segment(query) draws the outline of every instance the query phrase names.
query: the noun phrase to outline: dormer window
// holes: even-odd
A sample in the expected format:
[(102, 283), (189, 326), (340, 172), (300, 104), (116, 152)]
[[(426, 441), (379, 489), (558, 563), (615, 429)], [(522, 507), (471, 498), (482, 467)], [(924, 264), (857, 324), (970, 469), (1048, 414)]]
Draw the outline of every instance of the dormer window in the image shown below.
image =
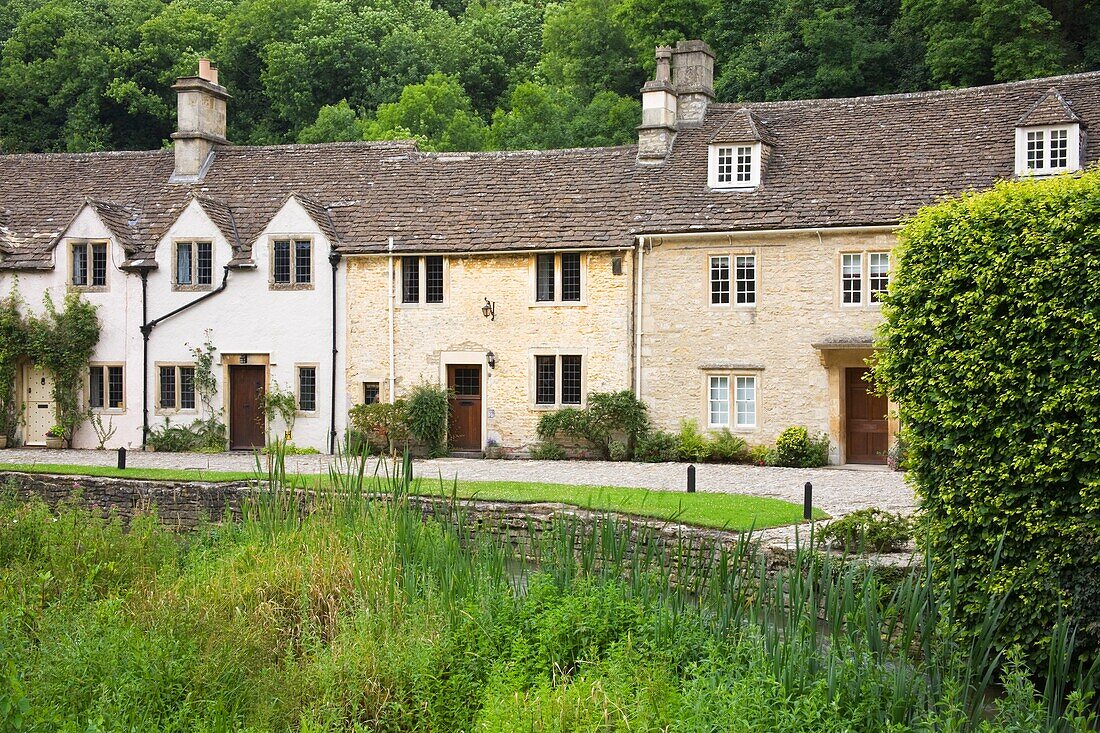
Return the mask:
[(1065, 98), (1056, 89), (1051, 88), (1032, 105), (1016, 124), (1015, 137), (1015, 171), (1017, 176), (1043, 176), (1081, 169), (1081, 121)]
[(1016, 155), (1017, 175), (1048, 175), (1080, 169), (1078, 125), (1055, 126), (1027, 128), (1017, 128)]
[(739, 144), (735, 143), (710, 145), (708, 186), (715, 189), (746, 189), (758, 187), (760, 177), (760, 143)]

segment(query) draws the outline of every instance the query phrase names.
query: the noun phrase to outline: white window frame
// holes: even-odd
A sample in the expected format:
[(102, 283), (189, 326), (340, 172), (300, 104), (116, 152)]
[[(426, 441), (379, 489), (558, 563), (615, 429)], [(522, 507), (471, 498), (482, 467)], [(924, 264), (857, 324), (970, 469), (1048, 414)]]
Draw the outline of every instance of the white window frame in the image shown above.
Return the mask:
[[(589, 357), (587, 349), (564, 349), (552, 351), (537, 350), (530, 355), (530, 405), (532, 409), (539, 411), (560, 409), (564, 407), (583, 409), (586, 405), (588, 389), (587, 374)], [(562, 399), (563, 385), (562, 357), (578, 357), (580, 361), (580, 403), (563, 403)], [(555, 367), (554, 403), (538, 403), (538, 364), (539, 358), (553, 358)]]
[[(733, 285), (733, 301), (736, 306), (742, 308), (755, 308), (758, 300), (758, 259), (756, 254), (735, 254), (732, 261)], [(752, 279), (740, 278), (741, 260), (751, 260), (752, 274)], [(742, 292), (738, 286), (742, 282), (751, 283), (751, 293), (752, 299), (742, 301)]]
[[(1068, 124), (1037, 126), (1017, 127), (1015, 133), (1015, 171), (1017, 176), (1025, 176), (1040, 177), (1081, 170), (1081, 143), (1080, 126), (1077, 122)], [(1051, 166), (1051, 140), (1053, 132), (1064, 132), (1066, 137), (1066, 159), (1065, 166)], [(1042, 149), (1041, 156), (1043, 165), (1039, 167), (1030, 167), (1028, 154), (1029, 136), (1041, 134), (1042, 140)]]
[[(406, 308), (429, 307), (439, 307), (447, 305), (449, 300), (449, 266), (450, 258), (445, 255), (425, 254), (423, 255), (404, 255), (396, 258), (397, 262), (395, 269), (397, 301), (398, 307)], [(427, 302), (427, 257), (442, 257), (443, 294), (440, 302)], [(404, 301), (405, 257), (416, 258), (418, 268), (418, 293), (416, 301)]]
[[(86, 373), (87, 377), (85, 387), (85, 403), (92, 412), (103, 414), (121, 414), (126, 412), (126, 371), (124, 362), (89, 362)], [(103, 381), (103, 407), (91, 407), (91, 382), (90, 373), (91, 369), (101, 369)], [(122, 380), (122, 404), (116, 407), (110, 406), (110, 368), (117, 368), (121, 370)]]
[[(731, 376), (727, 374), (713, 374), (707, 376), (707, 420), (708, 428), (713, 429), (729, 428), (731, 416)], [(724, 380), (724, 399), (721, 398), (721, 391), (716, 398), (716, 383), (720, 383)], [(724, 402), (724, 420), (715, 420), (715, 416), (723, 414), (721, 406)]]
[[(181, 386), (182, 382), (180, 372), (181, 368), (187, 368), (196, 369), (196, 365), (192, 362), (156, 362), (155, 367), (156, 378), (155, 391), (155, 414), (175, 414), (182, 413), (186, 414), (197, 413), (200, 402), (197, 388), (194, 389), (194, 397), (195, 403), (194, 407), (187, 408), (181, 407)], [(165, 368), (172, 368), (175, 373), (175, 398), (173, 407), (163, 407), (161, 402), (162, 386), (161, 370)]]
[[(840, 257), (840, 302), (843, 307), (850, 308), (857, 308), (862, 307), (866, 304), (865, 292), (867, 285), (867, 279), (865, 273), (866, 259), (863, 252), (841, 252)], [(847, 262), (851, 258), (856, 258), (858, 264), (854, 273), (850, 271), (851, 269)], [(858, 287), (848, 289), (847, 284), (854, 279), (858, 279)], [(846, 302), (845, 297), (847, 293), (852, 293), (854, 300)]]
[[(731, 255), (725, 254), (708, 255), (708, 297), (710, 305), (714, 307), (727, 308), (732, 302), (733, 276), (732, 259)], [(724, 294), (725, 302), (716, 302), (714, 287), (716, 282), (715, 273), (716, 261), (724, 260), (724, 265), (719, 262), (718, 267), (724, 267), (726, 276), (724, 281), (718, 278), (717, 282), (724, 282), (726, 287)]]
[[(711, 189), (722, 190), (745, 190), (757, 188), (760, 184), (761, 154), (761, 142), (728, 142), (711, 144), (709, 148), (708, 161), (708, 185)], [(739, 155), (747, 149), (749, 156), (749, 170), (747, 178), (742, 179), (739, 175)], [(720, 159), (728, 155), (730, 159), (728, 163), (721, 164)], [(729, 170), (725, 171), (725, 166), (729, 166)], [(729, 179), (725, 179), (728, 172)]]
[[(877, 291), (871, 291), (871, 260), (876, 257), (883, 256), (887, 257), (887, 268), (886, 273), (887, 287), (892, 280), (894, 264), (892, 252), (888, 249), (875, 248), (877, 249), (839, 250), (837, 264), (837, 275), (838, 281), (837, 302), (842, 309), (857, 309), (876, 308), (880, 306), (881, 300), (876, 295)], [(859, 270), (857, 274), (860, 282), (859, 290), (851, 291), (858, 296), (859, 301), (850, 303), (844, 301), (846, 280), (845, 261), (849, 257), (859, 257)]]
[[(732, 381), (733, 385), (733, 394), (732, 407), (734, 427), (739, 430), (749, 430), (758, 428), (759, 398), (759, 381), (756, 375), (735, 374)], [(741, 405), (750, 401), (741, 399), (741, 388), (742, 382), (751, 383), (752, 422), (741, 423)]]
[[(586, 305), (588, 258), (584, 252), (565, 252), (540, 252), (533, 255), (530, 262), (530, 306), (535, 307), (572, 307)], [(563, 282), (562, 273), (562, 255), (574, 254), (578, 256), (579, 262), (580, 290), (579, 299), (566, 301), (562, 299)], [(538, 300), (538, 262), (540, 256), (553, 256), (554, 268), (554, 291), (552, 300)]]
[[(867, 254), (867, 300), (868, 304), (876, 304), (881, 302), (880, 293), (887, 292), (892, 278), (892, 260), (890, 251), (869, 251)], [(886, 264), (885, 276), (886, 284), (886, 289), (875, 289), (873, 286), (873, 281), (876, 277), (873, 269), (875, 260), (885, 258)], [(880, 275), (878, 279), (882, 279)]]

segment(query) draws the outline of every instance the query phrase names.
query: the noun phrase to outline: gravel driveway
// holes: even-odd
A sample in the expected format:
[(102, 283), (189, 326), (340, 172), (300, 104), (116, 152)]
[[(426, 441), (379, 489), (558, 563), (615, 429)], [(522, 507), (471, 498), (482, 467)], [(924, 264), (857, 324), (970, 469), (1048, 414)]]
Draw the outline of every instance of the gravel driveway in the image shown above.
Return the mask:
[[(817, 469), (800, 469), (735, 465), (701, 464), (696, 467), (698, 491), (737, 493), (778, 498), (801, 504), (806, 481), (813, 484), (813, 504), (836, 518), (861, 508), (876, 507), (894, 512), (911, 513), (915, 506), (914, 494), (901, 474), (878, 467), (833, 467)], [(489, 460), (446, 458), (414, 461), (414, 474), (425, 479), (505, 481), (634, 487), (664, 490), (683, 490), (686, 484), (687, 465), (675, 463), (652, 464), (594, 461)], [(203, 454), (130, 452), (127, 458), (128, 466), (219, 471), (249, 471), (255, 467), (255, 456), (244, 453)], [(0, 451), (0, 463), (76, 464), (114, 467), (117, 459), (115, 451), (74, 450), (13, 449)], [(304, 473), (327, 472), (332, 459), (328, 456), (287, 456), (287, 470)]]

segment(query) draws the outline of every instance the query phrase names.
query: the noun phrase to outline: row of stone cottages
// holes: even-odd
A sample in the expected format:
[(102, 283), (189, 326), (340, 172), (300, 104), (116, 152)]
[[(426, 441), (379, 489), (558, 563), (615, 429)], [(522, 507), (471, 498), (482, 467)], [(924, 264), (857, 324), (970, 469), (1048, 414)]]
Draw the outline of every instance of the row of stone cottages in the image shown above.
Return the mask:
[[(879, 314), (878, 294), (889, 286), (896, 226), (921, 206), (960, 191), (987, 188), (999, 179), (1076, 170), (1100, 158), (1100, 144), (1085, 135), (1089, 121), (1100, 120), (1100, 72), (967, 89), (861, 98), (742, 104), (712, 103), (713, 54), (703, 42), (658, 49), (656, 77), (641, 89), (643, 111), (637, 146), (512, 153), (426, 153), (405, 142), (242, 147), (226, 140), (226, 106), (232, 99), (208, 63), (178, 83), (178, 126), (172, 150), (0, 156), (0, 289), (16, 286), (30, 309), (73, 288), (97, 306), (104, 331), (89, 368), (85, 401), (117, 430), (107, 445), (141, 447), (146, 426), (193, 420), (202, 408), (195, 396), (193, 347), (209, 337), (216, 349), (217, 396), (235, 449), (265, 442), (256, 395), (274, 382), (297, 393), (296, 444), (329, 451), (356, 403), (393, 400), (423, 380), (454, 388), (451, 442), (456, 449), (481, 450), (490, 442), (519, 453), (534, 443), (539, 414), (565, 405), (583, 406), (589, 392), (631, 389), (648, 404), (656, 426), (675, 430), (684, 418), (761, 443), (793, 424), (829, 433), (833, 462), (882, 462), (894, 429), (885, 400), (868, 393), (865, 366)], [(23, 444), (40, 445), (55, 419), (50, 375), (27, 362), (19, 380)], [(86, 425), (74, 437), (74, 447), (94, 447), (97, 438)]]

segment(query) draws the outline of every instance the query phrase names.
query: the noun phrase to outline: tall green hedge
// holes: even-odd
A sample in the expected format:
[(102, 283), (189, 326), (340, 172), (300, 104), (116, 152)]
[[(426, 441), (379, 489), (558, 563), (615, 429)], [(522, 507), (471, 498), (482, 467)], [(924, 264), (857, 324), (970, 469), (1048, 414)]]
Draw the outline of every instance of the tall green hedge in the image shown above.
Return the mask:
[[(981, 614), (990, 596), (1008, 592), (1006, 639), (1040, 653), (1054, 619), (1066, 613), (1080, 624), (1083, 639), (1096, 653), (1100, 610), (1085, 594), (1100, 581), (1100, 321), (1100, 170), (1043, 181), (1003, 182), (987, 193), (969, 195), (924, 209), (901, 230), (897, 274), (883, 309), (885, 317), (875, 375), (896, 401), (907, 432), (911, 473), (929, 521), (931, 548), (946, 558), (955, 557), (971, 614)], [(998, 567), (992, 564), (1003, 537)]]

